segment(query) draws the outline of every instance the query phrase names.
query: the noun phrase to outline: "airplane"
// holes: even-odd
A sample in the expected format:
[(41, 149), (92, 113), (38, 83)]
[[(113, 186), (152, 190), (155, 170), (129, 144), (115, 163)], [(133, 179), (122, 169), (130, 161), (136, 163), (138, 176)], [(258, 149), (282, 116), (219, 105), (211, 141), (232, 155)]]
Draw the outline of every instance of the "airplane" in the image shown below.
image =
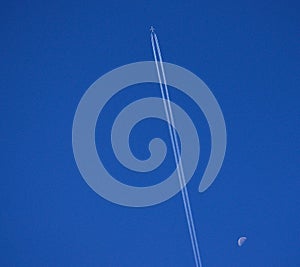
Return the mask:
[(152, 26), (151, 25), (150, 30), (152, 33), (155, 31), (155, 28)]

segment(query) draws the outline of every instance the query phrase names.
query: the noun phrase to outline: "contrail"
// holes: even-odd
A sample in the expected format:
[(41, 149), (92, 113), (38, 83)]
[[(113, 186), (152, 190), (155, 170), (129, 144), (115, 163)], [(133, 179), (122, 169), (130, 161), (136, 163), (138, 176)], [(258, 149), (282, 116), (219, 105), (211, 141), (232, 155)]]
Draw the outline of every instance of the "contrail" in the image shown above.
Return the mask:
[[(177, 137), (175, 129), (175, 124), (171, 107), (167, 84), (163, 64), (161, 53), (157, 36), (154, 31), (154, 27), (151, 27), (151, 38), (152, 48), (156, 66), (164, 107), (168, 123), (169, 132), (171, 140), (175, 161), (178, 165), (177, 169), (177, 173), (179, 178), (181, 189), (184, 206), (186, 216), (192, 245), (195, 262), (197, 267), (202, 267), (198, 243), (195, 229), (193, 219), (189, 198), (188, 192), (185, 183), (185, 177), (182, 164)], [(157, 52), (158, 54), (158, 60), (157, 57)], [(161, 81), (163, 77), (163, 82)], [(171, 127), (172, 124), (174, 127)]]

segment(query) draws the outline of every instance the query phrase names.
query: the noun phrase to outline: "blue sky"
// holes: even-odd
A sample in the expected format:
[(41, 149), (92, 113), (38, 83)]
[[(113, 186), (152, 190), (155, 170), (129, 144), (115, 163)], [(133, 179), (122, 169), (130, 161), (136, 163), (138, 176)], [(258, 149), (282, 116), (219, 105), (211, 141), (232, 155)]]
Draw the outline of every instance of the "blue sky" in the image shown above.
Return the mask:
[[(194, 266), (192, 251), (180, 193), (161, 205), (140, 209), (123, 207), (109, 202), (94, 193), (81, 177), (73, 157), (71, 136), (74, 113), (81, 97), (90, 85), (102, 75), (115, 68), (135, 61), (152, 60), (149, 26), (153, 25), (156, 29), (165, 61), (185, 67), (200, 77), (209, 86), (222, 108), (228, 132), (228, 143), (225, 161), (217, 179), (209, 189), (201, 194), (197, 191), (200, 177), (194, 176), (188, 186), (204, 267), (260, 266), (269, 267), (300, 266), (299, 245), (300, 228), (299, 217), (299, 177), (300, 169), (299, 116), (299, 3), (294, 1), (171, 1), (84, 1), (11, 1), (2, 3), (0, 13), (1, 96), (0, 100), (1, 120), (2, 173), (0, 183), (0, 266)], [(201, 142), (208, 147), (209, 137), (206, 129), (200, 129)], [(235, 242), (240, 235), (246, 235), (248, 239), (240, 249)], [(203, 171), (205, 162), (199, 161), (199, 172)]]

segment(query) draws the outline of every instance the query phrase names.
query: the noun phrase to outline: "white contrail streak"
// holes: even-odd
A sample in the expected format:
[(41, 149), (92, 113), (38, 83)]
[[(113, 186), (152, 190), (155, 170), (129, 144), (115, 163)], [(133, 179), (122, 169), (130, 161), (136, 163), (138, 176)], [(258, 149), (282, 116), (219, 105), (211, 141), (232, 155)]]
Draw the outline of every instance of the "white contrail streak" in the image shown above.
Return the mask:
[[(152, 48), (156, 66), (164, 107), (166, 115), (168, 121), (168, 125), (174, 156), (176, 164), (178, 164), (177, 171), (180, 183), (185, 212), (187, 220), (195, 261), (197, 267), (202, 267), (198, 243), (195, 229), (193, 219), (189, 198), (188, 192), (185, 183), (185, 177), (182, 164), (177, 137), (176, 133), (174, 120), (172, 111), (170, 101), (166, 79), (165, 73), (164, 71), (163, 62), (159, 45), (157, 36), (151, 27), (151, 38)], [(156, 57), (158, 52), (158, 58)], [(172, 124), (175, 127), (171, 127)], [(163, 82), (161, 81), (163, 77)]]

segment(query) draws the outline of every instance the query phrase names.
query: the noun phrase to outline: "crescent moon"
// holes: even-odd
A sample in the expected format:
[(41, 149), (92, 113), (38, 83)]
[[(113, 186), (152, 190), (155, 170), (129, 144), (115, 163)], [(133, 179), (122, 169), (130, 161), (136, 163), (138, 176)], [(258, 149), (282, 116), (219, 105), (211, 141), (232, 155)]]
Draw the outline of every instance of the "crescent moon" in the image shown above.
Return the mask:
[(247, 237), (240, 237), (238, 240), (238, 246), (241, 247), (247, 239)]

